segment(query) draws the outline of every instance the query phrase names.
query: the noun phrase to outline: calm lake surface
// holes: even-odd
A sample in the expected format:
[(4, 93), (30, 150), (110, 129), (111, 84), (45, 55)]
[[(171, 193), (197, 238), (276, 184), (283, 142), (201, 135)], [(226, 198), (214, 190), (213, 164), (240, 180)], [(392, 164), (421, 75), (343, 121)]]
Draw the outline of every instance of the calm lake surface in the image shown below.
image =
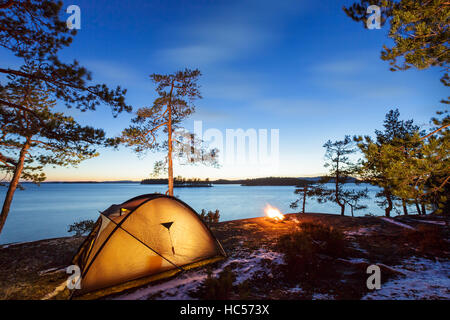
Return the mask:
[[(136, 183), (78, 183), (74, 184), (62, 183), (44, 183), (39, 187), (32, 184), (25, 184), (25, 190), (16, 192), (9, 215), (4, 228), (0, 236), (0, 244), (31, 241), (71, 235), (67, 232), (68, 225), (76, 221), (87, 219), (97, 220), (100, 211), (104, 210), (112, 204), (119, 204), (138, 195), (157, 192), (164, 193), (168, 187), (164, 185), (143, 185)], [(175, 195), (199, 212), (203, 209), (211, 210), (220, 209), (221, 221), (263, 216), (263, 208), (268, 204), (277, 207), (284, 213), (296, 212), (289, 208), (290, 203), (296, 199), (293, 186), (254, 186), (246, 187), (238, 185), (216, 185), (210, 188), (181, 188), (175, 189)], [(306, 206), (306, 212), (340, 213), (339, 207), (333, 203), (319, 204), (313, 200), (308, 200)], [(374, 198), (377, 188), (372, 186), (368, 186), (372, 198), (363, 203), (368, 204), (368, 209), (354, 212), (356, 216), (361, 216), (369, 213), (382, 216), (385, 212), (375, 204)], [(2, 187), (0, 191), (2, 202), (6, 192), (6, 188)], [(364, 188), (367, 186), (349, 184), (349, 188)], [(350, 215), (350, 211), (348, 207), (345, 214)]]

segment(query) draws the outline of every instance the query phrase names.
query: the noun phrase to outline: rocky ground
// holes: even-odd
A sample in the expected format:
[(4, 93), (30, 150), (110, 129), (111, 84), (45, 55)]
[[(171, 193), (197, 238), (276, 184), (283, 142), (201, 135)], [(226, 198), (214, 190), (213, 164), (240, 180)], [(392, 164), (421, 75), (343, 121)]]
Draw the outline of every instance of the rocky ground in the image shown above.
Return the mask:
[[(334, 214), (288, 214), (285, 221), (276, 223), (266, 218), (255, 218), (217, 223), (210, 227), (221, 242), (228, 255), (227, 259), (205, 267), (188, 271), (170, 279), (104, 298), (107, 299), (332, 299), (450, 299), (450, 283), (449, 218), (434, 216), (408, 216), (391, 219), (376, 217), (342, 217)], [(69, 293), (65, 286), (66, 274), (65, 269), (82, 241), (83, 237), (69, 237), (26, 243), (0, 246), (0, 299), (68, 299)], [(279, 246), (279, 237), (301, 231), (309, 222), (329, 226), (342, 235), (344, 248), (338, 255), (316, 254), (314, 262), (321, 266), (319, 272), (313, 272), (303, 275), (292, 275), (293, 270), (303, 270), (287, 263), (283, 252)], [(381, 268), (381, 290), (371, 290), (367, 288), (367, 267), (374, 264)]]

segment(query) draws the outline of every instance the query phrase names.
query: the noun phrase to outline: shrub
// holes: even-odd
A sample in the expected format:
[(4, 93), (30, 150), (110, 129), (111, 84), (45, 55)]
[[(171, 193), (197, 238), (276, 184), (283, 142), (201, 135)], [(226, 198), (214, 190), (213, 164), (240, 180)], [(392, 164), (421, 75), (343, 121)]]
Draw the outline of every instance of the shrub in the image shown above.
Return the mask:
[(210, 224), (219, 222), (220, 216), (219, 210), (217, 208), (214, 212), (210, 211), (206, 212), (205, 208), (204, 210), (203, 208), (200, 214), (201, 219), (206, 223)]
[(95, 221), (88, 219), (90, 220), (84, 220), (76, 222), (70, 225), (69, 226), (68, 232), (71, 233), (71, 232), (75, 232), (75, 236), (80, 236), (85, 234), (91, 232), (95, 224)]
[(429, 226), (419, 225), (416, 230), (408, 230), (403, 233), (403, 238), (404, 236), (406, 242), (414, 246), (418, 249), (424, 253), (443, 252), (447, 250), (448, 244), (445, 239), (443, 232), (438, 226)]
[(249, 299), (250, 293), (250, 287), (249, 280), (245, 280), (245, 281), (241, 283), (237, 286), (237, 290), (239, 298), (239, 300), (244, 300)]
[(303, 223), (300, 230), (280, 237), (277, 243), (277, 250), (284, 254), (285, 265), (282, 271), (286, 279), (291, 282), (296, 282), (300, 280), (306, 280), (313, 281), (334, 275), (334, 269), (330, 267), (330, 260), (339, 257), (345, 256), (346, 252), (346, 243), (343, 234), (334, 228), (322, 224), (314, 223)]
[(211, 270), (208, 270), (208, 274), (207, 277), (196, 292), (193, 293), (193, 296), (201, 299), (212, 300), (223, 300), (230, 299), (232, 294), (234, 293), (233, 283), (236, 279), (235, 273), (228, 268), (226, 268), (221, 272), (219, 273), (217, 277), (213, 277)]

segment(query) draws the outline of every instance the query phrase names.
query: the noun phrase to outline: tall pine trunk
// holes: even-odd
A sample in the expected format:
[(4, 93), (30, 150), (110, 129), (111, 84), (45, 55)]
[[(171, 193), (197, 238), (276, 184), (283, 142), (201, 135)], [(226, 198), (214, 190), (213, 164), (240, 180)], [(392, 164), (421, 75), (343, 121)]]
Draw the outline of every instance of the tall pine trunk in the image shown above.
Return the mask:
[(343, 205), (339, 204), (341, 207), (341, 216), (342, 216), (346, 215), (344, 214), (345, 212), (345, 204), (341, 204)]
[(426, 215), (426, 211), (425, 204), (423, 203), (421, 203), (421, 207), (422, 215)]
[(30, 146), (30, 138), (28, 138), (22, 148), (20, 152), (19, 159), (14, 172), (12, 179), (9, 184), (7, 193), (5, 198), (0, 216), (0, 233), (1, 233), (7, 218), (10, 209), (14, 194), (16, 190), (24, 167), (25, 157), (27, 153)]
[(406, 200), (404, 199), (402, 199), (402, 204), (404, 215), (408, 215), (407, 205), (406, 204)]
[[(336, 189), (336, 191), (335, 195), (337, 204), (341, 207), (341, 216), (344, 216), (345, 210), (345, 203), (342, 203), (340, 199), (338, 193), (339, 195), (338, 189)], [(337, 184), (336, 187), (337, 188), (338, 188)]]
[[(173, 190), (174, 183), (173, 178), (173, 169), (172, 150), (172, 135), (171, 120), (169, 120), (168, 128), (169, 132), (168, 137), (168, 187), (169, 195), (172, 196), (174, 195)], [(169, 112), (169, 118), (170, 116), (170, 110)]]
[(303, 199), (302, 212), (305, 213), (306, 195), (307, 197), (307, 188), (305, 185), (304, 190)]
[(168, 122), (167, 126), (168, 132), (168, 192), (170, 196), (174, 196), (173, 187), (174, 189), (173, 172), (173, 166), (172, 151), (173, 147), (172, 138), (172, 117), (171, 102), (174, 85), (172, 82), (172, 86), (169, 97), (168, 110)]
[(419, 215), (421, 215), (421, 212), (418, 201), (416, 200), (415, 199), (415, 204), (418, 216)]
[(335, 196), (337, 204), (341, 207), (341, 216), (344, 216), (345, 210), (345, 203), (341, 203), (341, 201), (339, 197), (339, 178), (340, 174), (339, 167), (339, 158), (338, 158), (336, 170), (335, 183)]
[(390, 217), (390, 213), (393, 207), (393, 203), (392, 201), (391, 194), (388, 192), (385, 193), (385, 194), (387, 202), (388, 202), (388, 206), (385, 209), (385, 215), (386, 217)]

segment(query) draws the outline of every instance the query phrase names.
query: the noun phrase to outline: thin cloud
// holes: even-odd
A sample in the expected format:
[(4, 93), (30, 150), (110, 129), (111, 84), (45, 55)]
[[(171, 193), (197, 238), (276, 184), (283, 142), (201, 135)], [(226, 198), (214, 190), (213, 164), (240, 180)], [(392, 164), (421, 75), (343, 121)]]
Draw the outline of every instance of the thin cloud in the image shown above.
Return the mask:
[(360, 74), (367, 71), (369, 66), (366, 62), (359, 60), (347, 59), (349, 60), (344, 60), (332, 61), (319, 64), (314, 66), (312, 69), (313, 72), (317, 72), (330, 74), (337, 75), (335, 74), (341, 75)]
[(157, 54), (159, 60), (162, 60), (168, 63), (172, 62), (176, 64), (185, 65), (189, 66), (194, 68), (218, 62), (219, 61), (223, 61), (232, 56), (231, 50), (228, 48), (219, 47), (208, 44), (201, 44), (197, 45), (194, 45), (160, 50)]
[(89, 61), (84, 61), (84, 65), (93, 73), (93, 79), (99, 78), (107, 80), (114, 82), (138, 82), (141, 80), (145, 80), (136, 71), (131, 68), (117, 63), (112, 61), (100, 60), (87, 60)]
[(265, 112), (273, 115), (282, 117), (289, 116), (318, 116), (320, 117), (340, 112), (342, 112), (342, 108), (336, 108), (337, 105), (341, 105), (345, 106), (349, 104), (342, 101), (335, 100), (332, 104), (329, 100), (293, 98), (292, 99), (286, 98), (271, 98), (269, 99), (261, 99), (252, 104), (252, 108), (261, 112)]
[(275, 42), (282, 37), (281, 29), (288, 16), (300, 9), (299, 1), (289, 1), (292, 6), (289, 9), (286, 3), (268, 3), (264, 1), (239, 1), (233, 5), (229, 5), (221, 10), (212, 11), (200, 18), (190, 23), (188, 29), (183, 25), (175, 27), (170, 33), (171, 39), (183, 45), (173, 45), (160, 50), (155, 55), (156, 59), (168, 64), (185, 65), (200, 67), (229, 61), (233, 59), (246, 57), (270, 44)]

